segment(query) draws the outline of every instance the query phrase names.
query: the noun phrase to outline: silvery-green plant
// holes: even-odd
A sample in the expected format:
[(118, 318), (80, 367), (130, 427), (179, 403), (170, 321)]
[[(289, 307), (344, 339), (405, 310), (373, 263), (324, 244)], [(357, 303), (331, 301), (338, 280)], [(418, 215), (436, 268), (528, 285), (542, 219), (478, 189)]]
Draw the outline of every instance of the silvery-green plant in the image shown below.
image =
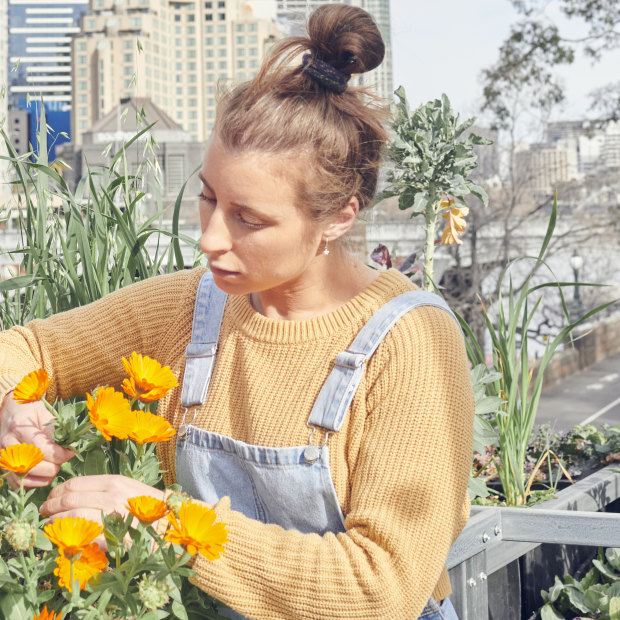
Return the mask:
[(455, 114), (446, 95), (422, 105), (411, 112), (403, 86), (394, 91), (398, 100), (392, 110), (392, 128), (393, 134), (388, 147), (388, 156), (393, 168), (388, 171), (387, 186), (382, 197), (398, 196), (400, 210), (410, 210), (411, 217), (424, 216), (426, 236), (424, 252), (424, 289), (434, 291), (433, 274), (434, 250), (438, 218), (449, 206), (449, 198), (464, 204), (464, 197), (471, 194), (480, 199), (486, 207), (488, 200), (486, 192), (469, 177), (478, 164), (473, 146), (491, 144), (489, 140), (473, 133), (465, 134), (475, 121), (474, 117), (460, 123), (459, 115)]

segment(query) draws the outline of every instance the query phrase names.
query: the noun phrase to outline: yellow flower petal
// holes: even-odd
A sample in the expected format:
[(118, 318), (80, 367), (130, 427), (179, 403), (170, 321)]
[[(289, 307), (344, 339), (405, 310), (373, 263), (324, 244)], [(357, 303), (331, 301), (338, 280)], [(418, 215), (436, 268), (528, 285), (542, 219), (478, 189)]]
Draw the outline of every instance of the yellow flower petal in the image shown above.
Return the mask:
[(227, 531), (224, 523), (214, 523), (216, 515), (214, 510), (203, 505), (191, 502), (184, 502), (179, 511), (178, 519), (172, 512), (168, 513), (168, 519), (171, 526), (165, 536), (165, 540), (182, 546), (192, 555), (199, 553), (209, 560), (214, 560), (224, 553), (224, 544), (227, 540)]
[(458, 207), (452, 207), (442, 214), (442, 217), (448, 220), (442, 235), (441, 242), (443, 245), (462, 244), (460, 238), (460, 234), (464, 232), (466, 228), (465, 216), (469, 213), (469, 207), (456, 208)]
[(45, 393), (51, 381), (47, 373), (44, 370), (40, 369), (32, 372), (25, 376), (13, 390), (13, 399), (19, 403), (24, 404), (37, 401), (41, 399)]
[(98, 388), (94, 399), (90, 394), (86, 394), (87, 404), (90, 419), (93, 424), (103, 435), (108, 442), (112, 437), (116, 437), (120, 439), (126, 439), (127, 435), (127, 427), (131, 419), (132, 414), (129, 402), (122, 393), (115, 391), (112, 387)]
[(148, 496), (137, 496), (139, 497), (129, 498), (127, 507), (130, 513), (144, 523), (151, 523), (165, 516), (170, 511), (165, 501)]
[(33, 620), (61, 620), (62, 616), (63, 616), (63, 612), (48, 611), (46, 604), (42, 611), (37, 615), (33, 613)]
[(38, 447), (27, 443), (22, 443), (9, 446), (7, 448), (0, 450), (0, 467), (5, 470), (14, 472), (20, 475), (24, 475), (44, 459), (44, 455)]
[(133, 411), (130, 424), (127, 429), (127, 437), (139, 444), (148, 443), (161, 442), (169, 440), (175, 435), (176, 431), (166, 420), (159, 416), (145, 411)]
[[(105, 554), (95, 542), (82, 549), (79, 557), (73, 561), (73, 581), (79, 581), (79, 589), (84, 590), (89, 579), (106, 569), (107, 563), (107, 559)], [(71, 560), (61, 553), (56, 560), (57, 566), (54, 570), (54, 574), (58, 577), (60, 586), (72, 592), (71, 573)]]
[(122, 358), (123, 367), (130, 377), (123, 381), (123, 390), (132, 398), (136, 398), (145, 403), (152, 402), (161, 398), (171, 389), (179, 385), (169, 366), (162, 367), (159, 362), (149, 357), (132, 352), (129, 360)]
[(65, 555), (70, 557), (79, 553), (84, 549), (98, 536), (103, 532), (103, 527), (96, 522), (79, 517), (67, 517), (55, 519), (53, 522), (44, 526), (44, 535), (54, 544), (58, 547), (60, 552)]

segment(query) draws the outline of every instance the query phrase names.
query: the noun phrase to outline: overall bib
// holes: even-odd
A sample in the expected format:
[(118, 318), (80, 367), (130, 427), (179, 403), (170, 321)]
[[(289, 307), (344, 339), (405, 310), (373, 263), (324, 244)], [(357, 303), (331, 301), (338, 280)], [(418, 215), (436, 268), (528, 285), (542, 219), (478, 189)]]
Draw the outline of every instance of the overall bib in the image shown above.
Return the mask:
[[(184, 418), (179, 428), (175, 461), (177, 480), (185, 492), (204, 502), (215, 504), (224, 496), (230, 496), (231, 508), (253, 519), (306, 533), (345, 532), (344, 516), (340, 507), (330, 473), (328, 439), (330, 434), (340, 430), (365, 369), (365, 364), (397, 320), (415, 306), (432, 304), (450, 312), (443, 299), (431, 293), (410, 291), (389, 301), (373, 315), (346, 350), (337, 355), (334, 367), (319, 394), (306, 423), (311, 430), (308, 445), (277, 448), (253, 445), (198, 428)], [(199, 283), (194, 311), (191, 341), (186, 349), (186, 362), (181, 399), (185, 414), (204, 403), (210, 382), (227, 295), (215, 286), (211, 274), (206, 272)], [(419, 618), (426, 620), (459, 620), (447, 597), (440, 606), (432, 597)], [(312, 436), (317, 426), (326, 431), (323, 445), (312, 444)], [(242, 619), (241, 615), (228, 608), (219, 612), (229, 618)]]

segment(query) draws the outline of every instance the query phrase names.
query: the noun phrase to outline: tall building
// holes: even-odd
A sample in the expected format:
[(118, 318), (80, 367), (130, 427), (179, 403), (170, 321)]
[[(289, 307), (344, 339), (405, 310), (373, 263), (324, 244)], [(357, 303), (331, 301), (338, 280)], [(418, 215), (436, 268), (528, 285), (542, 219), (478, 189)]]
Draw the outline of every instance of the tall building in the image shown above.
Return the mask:
[[(7, 98), (6, 94), (8, 78), (8, 13), (7, 9), (8, 5), (7, 0), (0, 0), (0, 89), (1, 93), (0, 100), (0, 127), (4, 132), (8, 132), (8, 123), (7, 119), (8, 113)], [(6, 160), (0, 158), (0, 226), (2, 226), (2, 214), (3, 206), (8, 198), (10, 186), (7, 183), (9, 166)], [(4, 139), (0, 139), (0, 156), (7, 156), (7, 150)]]
[(191, 135), (194, 140), (203, 141), (208, 138), (215, 118), (215, 97), (218, 86), (229, 81), (241, 81), (251, 78), (257, 71), (262, 57), (280, 35), (275, 23), (275, 4), (270, 17), (265, 0), (202, 0), (198, 2), (171, 0), (91, 0), (91, 9), (81, 20), (81, 33), (73, 39), (73, 89), (75, 112), (72, 123), (72, 136), (80, 144), (82, 134), (117, 105), (120, 100), (130, 97), (148, 97)]
[(79, 32), (78, 19), (88, 6), (87, 0), (44, 0), (40, 2), (25, 0), (8, 0), (9, 64), (9, 105), (11, 109), (29, 110), (29, 134), (32, 145), (36, 143), (35, 136), (39, 114), (37, 104), (29, 105), (28, 100), (38, 103), (42, 96), (46, 108), (47, 122), (55, 131), (52, 141), (59, 143), (66, 140), (60, 133), (69, 131), (72, 98), (71, 85), (71, 37)]
[[(382, 35), (386, 48), (385, 58), (381, 65), (373, 71), (355, 78), (357, 84), (371, 87), (378, 96), (392, 101), (393, 95), (391, 34), (390, 23), (389, 0), (344, 0), (344, 4), (358, 6), (366, 10), (373, 16)], [(277, 0), (278, 19), (282, 27), (287, 34), (298, 34), (302, 32), (306, 21), (311, 12), (323, 4), (336, 3), (342, 3), (342, 0)]]

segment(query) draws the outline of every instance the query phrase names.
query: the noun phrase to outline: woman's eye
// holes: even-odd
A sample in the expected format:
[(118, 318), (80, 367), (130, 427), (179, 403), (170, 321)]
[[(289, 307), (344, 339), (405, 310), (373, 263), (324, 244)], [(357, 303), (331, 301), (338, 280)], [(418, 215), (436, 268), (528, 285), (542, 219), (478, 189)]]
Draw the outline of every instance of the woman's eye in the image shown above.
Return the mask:
[(264, 227), (264, 223), (257, 220), (246, 219), (242, 214), (238, 214), (238, 218), (241, 224), (249, 228), (258, 229)]
[(207, 196), (203, 193), (202, 192), (198, 195), (199, 201), (211, 202), (215, 202), (215, 199), (211, 197)]

